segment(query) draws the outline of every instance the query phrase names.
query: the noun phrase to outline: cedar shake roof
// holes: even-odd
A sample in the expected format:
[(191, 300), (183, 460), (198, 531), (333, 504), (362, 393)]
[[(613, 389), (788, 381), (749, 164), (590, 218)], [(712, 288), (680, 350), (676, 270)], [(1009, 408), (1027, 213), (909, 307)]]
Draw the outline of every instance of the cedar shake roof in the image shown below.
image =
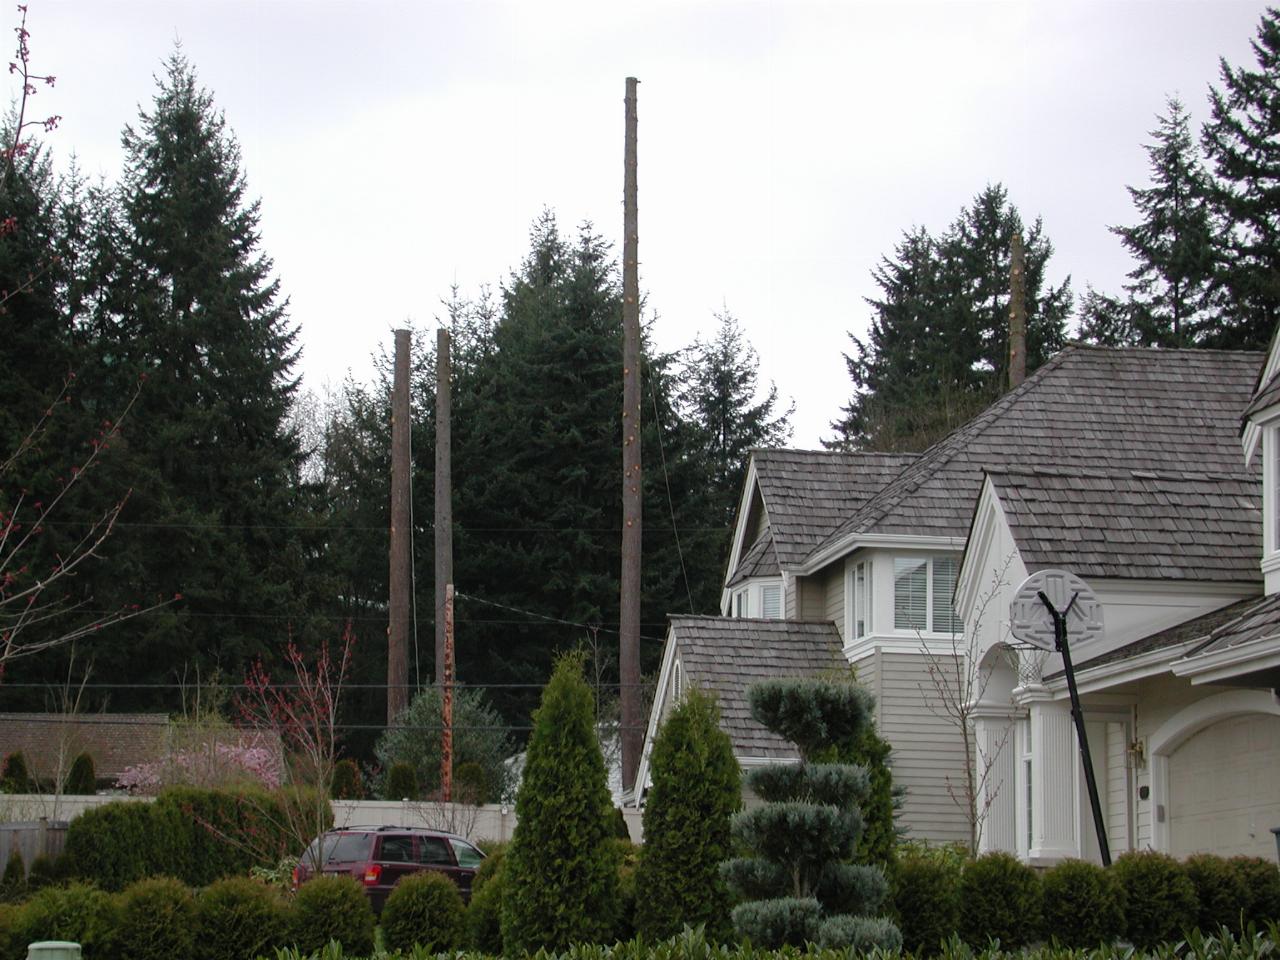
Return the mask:
[(59, 749), (62, 744), (68, 766), (78, 753), (89, 752), (94, 762), (95, 774), (99, 779), (116, 778), (129, 766), (158, 759), (166, 750), (170, 725), (169, 716), (162, 714), (83, 714), (70, 716), (56, 713), (0, 713), (0, 756), (21, 750), (33, 775), (43, 778), (54, 776)]
[(1243, 419), (1247, 420), (1252, 415), (1280, 401), (1280, 372), (1277, 372), (1264, 387), (1256, 393), (1243, 414)]
[(1233, 619), (1214, 630), (1202, 645), (1188, 653), (1188, 657), (1211, 654), (1239, 647), (1249, 643), (1276, 639), (1280, 634), (1280, 594), (1272, 594), (1259, 599), (1255, 599)]
[(817, 676), (831, 670), (848, 671), (836, 625), (829, 621), (819, 622), (680, 616), (671, 618), (670, 628), (676, 656), (682, 668), (685, 681), (717, 696), (721, 713), (721, 727), (729, 735), (737, 758), (796, 759), (799, 755), (796, 746), (764, 728), (751, 716), (747, 690), (755, 682), (768, 679)]
[(1244, 469), (1236, 440), (1240, 414), (1252, 397), (1263, 356), (1257, 352), (1097, 347), (1072, 344), (1046, 363), (1021, 385), (920, 456), (825, 539), (821, 547), (861, 533), (966, 537), (984, 471), (1043, 468), (1071, 471), (1094, 469), (1106, 472), (1189, 470), (1257, 482), (1257, 472)]
[(744, 555), (735, 572), (727, 582), (725, 587), (732, 587), (745, 580), (757, 577), (777, 576), (781, 571), (773, 541), (771, 530), (766, 528), (765, 532)]
[[(758, 486), (765, 505), (776, 561), (781, 569), (799, 564), (808, 553), (905, 467), (917, 459), (919, 455), (854, 452), (761, 449), (752, 452)], [(740, 569), (747, 564), (745, 558), (730, 580), (741, 579)]]
[(1247, 582), (1261, 580), (1257, 559), (1261, 554), (1261, 485), (1255, 472), (1241, 467), (1231, 473), (1196, 473), (1173, 470), (1104, 472), (1095, 470), (990, 471), (989, 475), (1022, 558), (1029, 572), (1049, 567), (1064, 567), (1082, 577)]

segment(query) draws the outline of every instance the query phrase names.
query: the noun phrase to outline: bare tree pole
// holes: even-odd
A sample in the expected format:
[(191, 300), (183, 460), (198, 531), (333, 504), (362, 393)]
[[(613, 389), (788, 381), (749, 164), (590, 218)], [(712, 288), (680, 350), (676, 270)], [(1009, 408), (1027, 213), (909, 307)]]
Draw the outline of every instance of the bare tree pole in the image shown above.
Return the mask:
[(1009, 389), (1014, 389), (1022, 383), (1026, 375), (1026, 289), (1024, 245), (1021, 230), (1016, 230), (1013, 235), (1011, 243), (1010, 285), (1009, 350)]
[(407, 654), (410, 620), (411, 561), (410, 498), (409, 474), (410, 466), (410, 432), (409, 375), (410, 335), (409, 330), (396, 330), (392, 400), (392, 453), (389, 604), (387, 688), (387, 722), (389, 726), (395, 723), (407, 704), (408, 663)]
[(452, 638), (446, 639), (446, 595), (453, 583), (451, 449), (451, 368), (450, 333), (442, 327), (437, 333), (436, 380), (436, 419), (434, 544), (435, 551), (435, 681), (437, 685), (449, 682), (445, 677), (446, 645)]
[(639, 641), (642, 534), (640, 383), (640, 340), (638, 274), (637, 140), (636, 77), (626, 78), (625, 112), (623, 285), (623, 511), (619, 665), (621, 713), (622, 781), (624, 790), (633, 789), (643, 743), (640, 710), (640, 664)]

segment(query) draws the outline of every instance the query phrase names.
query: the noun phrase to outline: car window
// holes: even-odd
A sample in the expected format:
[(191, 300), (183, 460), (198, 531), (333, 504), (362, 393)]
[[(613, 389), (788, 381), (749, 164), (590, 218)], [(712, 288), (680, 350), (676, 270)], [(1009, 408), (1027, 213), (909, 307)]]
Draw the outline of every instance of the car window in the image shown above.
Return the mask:
[(429, 864), (442, 864), (453, 865), (453, 859), (448, 846), (444, 838), (429, 836), (418, 836), (419, 852), (419, 862)]
[(363, 861), (369, 859), (372, 848), (372, 836), (364, 833), (344, 833), (335, 835), (326, 835), (323, 839), (327, 863)]
[(408, 836), (382, 836), (379, 860), (383, 862), (413, 862), (412, 838)]
[(484, 858), (483, 854), (476, 848), (467, 842), (451, 838), (450, 842), (453, 848), (459, 866), (466, 868), (479, 868)]

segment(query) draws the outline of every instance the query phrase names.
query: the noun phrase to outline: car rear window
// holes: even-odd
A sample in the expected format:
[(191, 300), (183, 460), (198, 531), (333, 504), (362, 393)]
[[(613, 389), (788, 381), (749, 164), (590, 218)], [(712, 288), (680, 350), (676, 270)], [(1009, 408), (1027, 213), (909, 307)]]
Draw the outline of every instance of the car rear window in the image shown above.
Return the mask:
[(327, 863), (361, 861), (370, 859), (373, 838), (371, 834), (361, 833), (346, 833), (326, 836), (324, 842)]

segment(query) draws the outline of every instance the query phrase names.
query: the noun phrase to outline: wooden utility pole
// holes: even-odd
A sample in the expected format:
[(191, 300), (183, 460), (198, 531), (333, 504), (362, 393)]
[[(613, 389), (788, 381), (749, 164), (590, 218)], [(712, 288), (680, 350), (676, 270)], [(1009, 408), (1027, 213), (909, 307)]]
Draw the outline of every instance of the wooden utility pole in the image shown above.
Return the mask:
[(452, 583), (445, 587), (444, 619), (446, 639), (443, 659), (442, 680), (441, 785), (441, 798), (443, 802), (451, 802), (452, 796), (453, 734), (453, 692), (454, 654), (453, 641), (454, 619), (454, 589)]
[(626, 79), (624, 163), (623, 317), (623, 400), (622, 423), (623, 455), (623, 518), (621, 562), (620, 629), (619, 671), (620, 677), (622, 780), (624, 790), (633, 789), (643, 743), (640, 688), (640, 601), (642, 541), (640, 347), (638, 272), (637, 151), (637, 79)]
[(1014, 389), (1022, 383), (1026, 375), (1026, 306), (1025, 255), (1021, 230), (1016, 230), (1011, 242), (1009, 338), (1009, 389)]
[(387, 724), (392, 726), (406, 707), (408, 698), (408, 663), (407, 652), (410, 626), (411, 594), (410, 423), (409, 376), (410, 331), (396, 329), (392, 399), (392, 455), (387, 696)]
[(437, 333), (436, 392), (435, 511), (435, 682), (441, 689), (442, 716), (441, 753), (441, 797), (444, 802), (451, 801), (453, 746), (454, 619), (451, 482), (451, 365), (449, 332), (442, 328)]

